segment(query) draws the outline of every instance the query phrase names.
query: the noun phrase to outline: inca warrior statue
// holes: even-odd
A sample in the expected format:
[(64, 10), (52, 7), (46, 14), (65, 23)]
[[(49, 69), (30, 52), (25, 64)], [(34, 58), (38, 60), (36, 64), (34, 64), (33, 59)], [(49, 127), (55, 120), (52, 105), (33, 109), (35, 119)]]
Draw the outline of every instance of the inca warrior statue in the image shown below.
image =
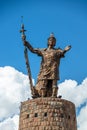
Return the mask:
[[(60, 59), (64, 57), (65, 53), (71, 49), (71, 46), (70, 45), (64, 48), (66, 49), (63, 50), (59, 48), (55, 48), (56, 43), (56, 39), (53, 34), (53, 32), (47, 40), (48, 41), (47, 48), (43, 49), (39, 49), (33, 48), (31, 44), (27, 41), (26, 40), (26, 36), (24, 35), (22, 35), (22, 39), (25, 47), (27, 47), (32, 53), (36, 54), (41, 57), (42, 57), (41, 65), (40, 67), (40, 71), (38, 75), (37, 82), (35, 86), (35, 88), (32, 84), (31, 86), (32, 96), (33, 98), (42, 97), (57, 97), (58, 89), (57, 82), (60, 78), (59, 77), (59, 71)], [(28, 72), (30, 73), (30, 67)], [(32, 80), (30, 74), (30, 80)], [(23, 32), (23, 30), (20, 31)], [(29, 67), (28, 65), (27, 69)], [(28, 58), (27, 59), (28, 61)], [(28, 64), (29, 66), (29, 63)]]

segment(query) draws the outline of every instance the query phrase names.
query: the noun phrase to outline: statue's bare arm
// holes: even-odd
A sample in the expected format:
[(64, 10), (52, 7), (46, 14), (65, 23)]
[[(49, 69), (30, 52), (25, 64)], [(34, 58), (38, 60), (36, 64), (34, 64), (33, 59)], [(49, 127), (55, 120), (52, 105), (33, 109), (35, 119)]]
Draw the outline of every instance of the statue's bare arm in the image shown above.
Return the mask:
[(58, 57), (64, 57), (64, 54), (71, 49), (71, 45), (67, 46), (63, 49), (65, 50), (63, 50), (59, 48), (58, 51)]
[(71, 45), (68, 46), (67, 45), (63, 51), (64, 54), (71, 49)]
[(24, 41), (24, 46), (27, 46), (29, 50), (33, 53), (35, 53), (39, 55), (42, 55), (41, 51), (38, 49), (34, 49), (30, 43), (26, 41)]

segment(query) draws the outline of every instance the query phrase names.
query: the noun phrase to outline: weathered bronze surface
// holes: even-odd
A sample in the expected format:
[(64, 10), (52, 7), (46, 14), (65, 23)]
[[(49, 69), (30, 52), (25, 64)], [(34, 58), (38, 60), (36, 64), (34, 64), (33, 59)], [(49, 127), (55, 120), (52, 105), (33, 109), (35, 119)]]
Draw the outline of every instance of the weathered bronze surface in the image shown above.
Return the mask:
[(36, 86), (34, 87), (33, 88), (32, 96), (33, 98), (40, 97), (48, 97), (52, 96), (53, 97), (57, 97), (57, 93), (58, 89), (57, 84), (57, 80), (59, 80), (59, 71), (60, 59), (63, 58), (65, 53), (71, 49), (71, 46), (70, 45), (64, 48), (66, 49), (63, 50), (59, 48), (54, 48), (54, 47), (56, 43), (56, 39), (52, 33), (48, 39), (48, 47), (44, 49), (37, 49), (33, 48), (31, 44), (27, 41), (25, 40), (26, 38), (24, 36), (22, 37), (24, 45), (25, 46), (33, 53), (37, 54), (38, 56), (42, 57), (41, 65), (39, 74), (37, 80)]

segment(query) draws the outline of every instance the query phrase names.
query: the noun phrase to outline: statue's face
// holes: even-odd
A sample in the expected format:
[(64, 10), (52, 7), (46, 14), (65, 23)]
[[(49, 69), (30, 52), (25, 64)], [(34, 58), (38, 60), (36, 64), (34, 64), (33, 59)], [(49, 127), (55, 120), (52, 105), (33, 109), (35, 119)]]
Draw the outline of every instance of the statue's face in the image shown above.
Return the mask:
[(54, 47), (55, 45), (55, 40), (52, 38), (51, 37), (48, 41), (48, 46), (50, 46)]

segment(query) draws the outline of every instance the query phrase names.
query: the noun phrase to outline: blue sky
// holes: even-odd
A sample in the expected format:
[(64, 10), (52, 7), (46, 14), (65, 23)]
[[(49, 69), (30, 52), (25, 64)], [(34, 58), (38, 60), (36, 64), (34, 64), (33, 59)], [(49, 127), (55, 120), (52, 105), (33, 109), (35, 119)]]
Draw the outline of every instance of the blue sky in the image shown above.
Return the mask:
[[(54, 32), (57, 42), (56, 47), (61, 47), (63, 50), (65, 46), (66, 46), (70, 44), (72, 45), (72, 49), (71, 51), (67, 53), (65, 58), (61, 60), (60, 71), (61, 83), (65, 79), (74, 79), (78, 81), (80, 83), (87, 75), (87, 68), (86, 70), (87, 64), (86, 56), (87, 38), (86, 36), (87, 32), (87, 2), (83, 0), (84, 1), (75, 1), (61, 0), (63, 1), (57, 0), (43, 0), (45, 1), (39, 0), (34, 0), (30, 1), (26, 0), (16, 1), (7, 0), (2, 0), (0, 4), (0, 55), (1, 63), (0, 61), (0, 66), (4, 66), (9, 65), (14, 67), (20, 71), (22, 71), (26, 74), (26, 70), (23, 52), (23, 45), (21, 39), (21, 33), (20, 35), (19, 31), (21, 28), (21, 16), (24, 16), (24, 22), (27, 33), (26, 31), (27, 40), (34, 46), (32, 47), (43, 48), (47, 47), (47, 39), (52, 31), (53, 32)], [(40, 57), (37, 57), (37, 56), (30, 53), (29, 55), (31, 67), (32, 75), (32, 76), (35, 80), (39, 71)]]
[[(82, 84), (82, 82), (87, 76), (87, 62), (86, 58), (87, 54), (87, 1), (85, 0), (13, 0), (15, 1), (9, 0), (0, 0), (0, 67), (10, 66), (21, 72), (26, 75), (27, 73), (24, 56), (24, 47), (21, 39), (21, 35), (19, 31), (21, 28), (21, 16), (24, 16), (24, 20), (23, 20), (25, 25), (26, 33), (27, 40), (31, 43), (33, 47), (38, 48), (46, 48), (47, 46), (47, 39), (50, 35), (51, 32), (53, 32), (57, 40), (56, 47), (59, 47), (63, 49), (68, 45), (72, 45), (72, 49), (68, 52), (67, 53), (64, 59), (61, 59), (60, 70), (60, 83), (64, 82), (67, 78), (68, 81), (69, 79), (73, 81), (74, 79), (77, 83), (78, 84)], [(30, 52), (28, 53), (29, 57), (30, 64), (32, 75), (32, 76), (35, 80), (36, 81), (39, 71), (41, 58), (36, 55)], [(80, 107), (81, 108), (87, 103), (84, 101), (78, 108), (79, 111), (81, 111)]]

